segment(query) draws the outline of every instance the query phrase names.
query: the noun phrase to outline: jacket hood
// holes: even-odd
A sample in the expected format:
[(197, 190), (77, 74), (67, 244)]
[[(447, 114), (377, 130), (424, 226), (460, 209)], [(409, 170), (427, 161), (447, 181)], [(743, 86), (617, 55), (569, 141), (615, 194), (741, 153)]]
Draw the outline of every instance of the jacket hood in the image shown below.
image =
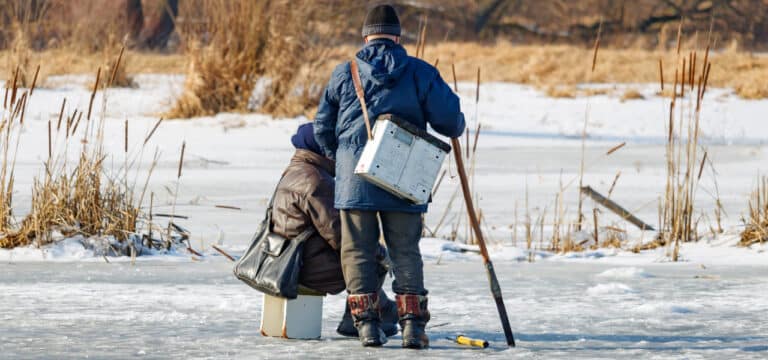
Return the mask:
[(322, 151), (320, 147), (317, 143), (314, 137), (314, 130), (312, 122), (300, 125), (297, 129), (297, 132), (291, 137), (291, 141), (295, 148), (298, 149), (308, 150), (318, 154), (322, 155)]
[(405, 49), (400, 45), (388, 39), (375, 39), (366, 44), (356, 55), (361, 74), (375, 83), (388, 88), (394, 86), (406, 68), (409, 62), (409, 58)]

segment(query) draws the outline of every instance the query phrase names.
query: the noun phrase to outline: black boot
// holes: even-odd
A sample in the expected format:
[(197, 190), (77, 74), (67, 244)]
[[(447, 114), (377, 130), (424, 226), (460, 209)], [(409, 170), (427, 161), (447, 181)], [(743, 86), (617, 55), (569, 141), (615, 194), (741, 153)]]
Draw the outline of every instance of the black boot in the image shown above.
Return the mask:
[[(383, 290), (379, 290), (380, 315), (381, 319), (381, 327), (387, 337), (395, 336), (398, 332), (398, 324), (399, 318), (395, 301), (389, 299)], [(359, 337), (358, 331), (355, 327), (350, 311), (349, 304), (346, 304), (345, 312), (336, 330), (339, 335), (350, 337)]]
[(345, 309), (342, 319), (336, 329), (337, 333), (343, 336), (351, 337), (355, 337), (355, 338), (359, 337), (357, 329), (355, 327), (354, 322), (351, 315), (349, 304), (347, 302)]
[(427, 297), (419, 295), (407, 294), (396, 296), (399, 317), (402, 330), (403, 348), (422, 349), (429, 347), (429, 339), (425, 332), (426, 323), (430, 320), (430, 315), (427, 306)]
[(357, 329), (360, 341), (364, 347), (376, 347), (381, 346), (387, 342), (387, 338), (381, 328), (379, 299), (377, 293), (370, 293), (368, 294), (359, 294), (349, 295), (348, 300), (351, 316)]
[(395, 336), (398, 332), (398, 325), (399, 317), (396, 302), (388, 298), (386, 294), (383, 290), (379, 290), (380, 315), (381, 319), (381, 327), (387, 337)]

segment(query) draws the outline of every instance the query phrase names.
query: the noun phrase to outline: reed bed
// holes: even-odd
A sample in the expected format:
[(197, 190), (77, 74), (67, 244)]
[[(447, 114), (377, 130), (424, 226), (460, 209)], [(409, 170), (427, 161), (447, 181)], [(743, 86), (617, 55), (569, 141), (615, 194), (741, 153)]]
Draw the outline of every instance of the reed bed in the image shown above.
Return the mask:
[[(103, 116), (106, 103), (106, 89), (117, 76), (121, 55), (114, 57), (115, 68), (107, 74), (97, 70), (96, 82), (93, 86), (91, 100), (87, 109), (69, 109), (64, 98), (58, 118), (48, 122), (48, 156), (43, 165), (43, 175), (33, 181), (30, 212), (18, 220), (13, 211), (14, 172), (17, 155), (23, 132), (24, 118), (29, 100), (34, 93), (34, 86), (28, 89), (19, 88), (18, 76), (9, 80), (2, 111), (0, 146), (3, 164), (0, 168), (0, 247), (7, 248), (32, 245), (44, 246), (66, 238), (81, 237), (86, 245), (112, 249), (111, 254), (134, 254), (141, 245), (138, 226), (152, 227), (141, 210), (147, 183), (157, 160), (157, 154), (140, 191), (136, 191), (136, 181), (128, 181), (134, 171), (138, 175), (139, 169), (129, 165), (138, 163), (152, 133), (141, 144), (138, 150), (130, 152), (126, 125), (124, 166), (112, 169), (105, 164), (110, 155), (104, 152)], [(96, 91), (103, 91), (103, 104), (94, 106)], [(79, 154), (75, 163), (70, 163), (69, 155), (73, 150)]]
[[(184, 91), (173, 107), (166, 115), (171, 118), (184, 118), (211, 115), (219, 112), (236, 111), (246, 111), (256, 82), (265, 71), (263, 64), (271, 22), (267, 14), (268, 6), (266, 2), (210, 0), (197, 2), (189, 9), (199, 9), (202, 25), (192, 26), (185, 26), (179, 29), (185, 39), (188, 62)], [(236, 13), (239, 16), (228, 16)]]
[(768, 177), (758, 178), (756, 189), (753, 191), (749, 200), (747, 217), (742, 219), (745, 228), (741, 234), (741, 239), (738, 245), (747, 247), (757, 243), (762, 244), (768, 241)]
[[(648, 61), (643, 57), (616, 61), (616, 56), (627, 53), (600, 49), (600, 31), (588, 58), (584, 51), (574, 51), (582, 56), (578, 66), (560, 67), (557, 63), (574, 55), (561, 53), (549, 60), (533, 59), (526, 53), (529, 65), (542, 68), (535, 69), (516, 66), (518, 72), (528, 78), (503, 79), (522, 83), (549, 84), (546, 79), (556, 73), (559, 82), (549, 86), (550, 96), (575, 97), (578, 91), (577, 84), (607, 81), (618, 82), (616, 76), (633, 75), (632, 79), (624, 82), (638, 82), (637, 75), (648, 71), (638, 69), (637, 63), (648, 63), (660, 86), (659, 94), (669, 98), (669, 117), (663, 122), (668, 134), (665, 157), (667, 177), (663, 195), (659, 203), (659, 227), (655, 241), (627, 248), (627, 230), (614, 223), (602, 227), (598, 208), (592, 209), (591, 226), (583, 211), (583, 196), (580, 190), (576, 220), (570, 222), (567, 208), (563, 208), (563, 194), (577, 179), (582, 190), (584, 173), (588, 168), (582, 143), (582, 156), (578, 178), (563, 184), (562, 179), (553, 206), (539, 210), (538, 218), (532, 220), (526, 191), (524, 233), (530, 261), (534, 260), (534, 249), (542, 249), (554, 252), (570, 252), (609, 247), (636, 251), (666, 246), (673, 261), (680, 260), (680, 243), (699, 240), (699, 223), (707, 215), (695, 213), (696, 193), (708, 161), (714, 177), (715, 172), (706, 150), (699, 142), (701, 112), (707, 90), (718, 77), (711, 70), (715, 58), (733, 56), (729, 51), (716, 55), (712, 52), (711, 32), (707, 37), (706, 49), (699, 49), (697, 41), (686, 42), (695, 48), (685, 53), (682, 49), (682, 24), (678, 30), (677, 46), (674, 52), (660, 51), (654, 53), (655, 59)], [(767, 204), (766, 190), (758, 188), (755, 203), (750, 202), (750, 221), (744, 236), (746, 244), (765, 240), (765, 214), (768, 210), (761, 210), (760, 204)], [(440, 62), (441, 47), (454, 45), (441, 44), (431, 48), (422, 41), (420, 36), (414, 52), (423, 57), (426, 52), (436, 57), (435, 66), (442, 64), (446, 72), (446, 62)], [(722, 232), (722, 208), (715, 178), (716, 206), (714, 214), (718, 229), (711, 225), (713, 236)], [(651, 228), (615, 203), (606, 205), (612, 210), (625, 213), (631, 222), (645, 231)], [(455, 89), (458, 79), (455, 61), (459, 56), (455, 51), (450, 53), (450, 73)], [(491, 53), (473, 52), (478, 62), (485, 63), (499, 55), (496, 48)], [(622, 94), (622, 101), (644, 99), (638, 91), (631, 89)], [(455, 191), (432, 235), (437, 232), (447, 218), (456, 193)], [(456, 241), (463, 216), (459, 214), (453, 225), (450, 238)], [(584, 121), (583, 138), (587, 136), (590, 107), (588, 98)], [(615, 175), (607, 194), (609, 199), (621, 175), (621, 171)], [(512, 237), (517, 244), (518, 219), (516, 206)], [(608, 149), (604, 156), (609, 156), (627, 144), (623, 143)], [(515, 62), (514, 58), (504, 57), (504, 65), (489, 67), (498, 69)], [(517, 73), (493, 71), (494, 76), (513, 76)], [(631, 71), (615, 72), (622, 66), (631, 66)], [(474, 159), (476, 154), (469, 155), (469, 137), (467, 137), (467, 157)], [(545, 224), (551, 231), (547, 231), (548, 242), (545, 246)], [(590, 59), (591, 67), (584, 66), (585, 58)], [(601, 68), (603, 63), (608, 63), (608, 72)], [(467, 236), (465, 242), (472, 243), (471, 237)], [(588, 97), (598, 93), (584, 92)], [(550, 210), (553, 220), (547, 221)], [(601, 60), (598, 68), (598, 52)], [(641, 82), (646, 80), (640, 75)], [(540, 77), (535, 74), (547, 74)]]
[[(585, 162), (584, 154), (582, 148), (582, 159), (578, 178), (572, 179), (565, 185), (561, 179), (558, 191), (555, 196), (552, 220), (548, 223), (549, 206), (539, 209), (537, 219), (532, 219), (528, 199), (528, 192), (526, 188), (524, 228), (525, 246), (528, 251), (528, 261), (532, 263), (535, 259), (535, 253), (537, 249), (560, 253), (576, 252), (603, 247), (612, 247), (621, 248), (626, 238), (626, 231), (622, 231), (613, 226), (601, 229), (598, 222), (597, 209), (594, 209), (593, 226), (594, 231), (592, 236), (587, 236), (587, 231), (581, 230), (585, 223), (585, 218), (582, 212), (583, 198), (580, 193), (577, 217), (576, 221), (569, 221), (569, 210), (564, 207), (564, 193), (577, 179), (581, 188), (584, 172), (588, 166)], [(477, 144), (479, 139), (481, 124), (477, 118), (477, 108), (480, 90), (480, 71), (478, 67), (476, 82), (476, 116), (477, 128), (472, 144), (468, 131), (466, 138), (467, 159), (471, 162), (470, 174), (474, 173), (475, 160), (477, 156)], [(600, 47), (600, 35), (595, 41), (589, 61), (588, 71), (586, 81), (589, 82), (597, 67)], [(446, 219), (458, 192), (458, 188), (453, 194), (436, 227), (432, 234), (437, 233)], [(452, 229), (450, 239), (456, 242), (463, 215), (460, 211)], [(516, 205), (515, 214), (515, 222), (511, 227), (513, 231), (513, 240), (517, 246), (518, 219)], [(583, 136), (586, 140), (589, 119), (589, 104), (585, 112)], [(420, 40), (414, 53), (424, 56), (426, 44)], [(451, 64), (451, 74), (453, 78), (454, 91), (458, 91), (455, 65)], [(606, 152), (604, 156), (609, 156), (624, 147), (625, 143), (613, 147)], [(467, 235), (464, 240), (469, 244), (474, 244), (471, 236)], [(419, 39), (423, 39), (427, 27), (422, 27)], [(619, 175), (617, 174), (609, 192), (613, 190)], [(604, 233), (601, 241), (600, 232)], [(593, 238), (595, 243), (589, 244)], [(545, 227), (552, 231), (546, 232)], [(439, 61), (434, 62), (439, 65)]]
[[(331, 30), (322, 31), (316, 20), (328, 11), (320, 12), (309, 0), (291, 1), (284, 0), (268, 2), (244, 0), (199, 0), (189, 2), (185, 10), (189, 16), (197, 16), (200, 21), (179, 28), (186, 45), (186, 52), (189, 62), (184, 92), (166, 116), (173, 118), (184, 118), (212, 115), (216, 113), (257, 110), (279, 116), (298, 115), (316, 106), (329, 72), (320, 70), (321, 65), (330, 64), (327, 48), (320, 45), (334, 36)], [(260, 78), (266, 81), (265, 89), (254, 95), (254, 89)]]
[[(473, 81), (473, 68), (480, 67), (494, 70), (486, 75), (485, 80), (519, 83), (533, 86), (563, 97), (571, 97), (588, 95), (579, 92), (577, 86), (589, 75), (590, 69), (583, 66), (584, 59), (593, 57), (593, 48), (567, 45), (517, 45), (503, 41), (492, 43), (438, 43), (426, 47), (427, 61), (442, 59), (438, 67), (446, 79), (451, 77), (450, 61), (454, 61), (459, 81)], [(600, 50), (600, 64), (591, 77), (591, 82), (602, 84), (627, 83), (659, 83), (659, 59), (663, 59), (663, 73), (665, 82), (670, 85), (674, 82), (674, 72), (677, 65), (677, 55), (675, 51), (628, 48), (621, 49), (607, 47)], [(712, 43), (709, 60), (718, 70), (709, 77), (709, 86), (734, 89), (735, 94), (746, 99), (761, 99), (768, 97), (768, 83), (755, 80), (768, 77), (768, 58), (752, 53), (730, 48), (716, 49)], [(701, 35), (699, 43), (691, 42), (693, 46), (702, 49), (707, 45)]]
[[(133, 78), (133, 77), (129, 75), (123, 63), (128, 62), (127, 56), (125, 53), (125, 46), (120, 44), (113, 40), (112, 39), (111, 45), (103, 51), (104, 55), (104, 67), (107, 73), (111, 74), (110, 78), (106, 85), (109, 87), (131, 88), (138, 87)], [(115, 53), (119, 54), (115, 59), (114, 55)]]
[[(13, 25), (15, 36), (10, 48), (8, 56), (6, 58), (6, 67), (12, 73), (9, 73), (7, 78), (13, 78), (16, 82), (17, 86), (22, 87), (30, 87), (32, 79), (32, 75), (28, 73), (31, 68), (31, 54), (30, 45), (26, 35), (21, 25), (17, 24)], [(18, 74), (14, 73), (18, 69)]]
[[(678, 34), (677, 58), (672, 85), (673, 95), (670, 100), (668, 118), (666, 122), (667, 138), (666, 151), (667, 175), (664, 196), (661, 200), (659, 208), (660, 232), (655, 244), (671, 247), (671, 259), (676, 262), (679, 258), (680, 243), (698, 240), (698, 220), (694, 212), (696, 193), (706, 161), (706, 152), (702, 150), (699, 143), (701, 107), (705, 96), (712, 65), (710, 61), (710, 45), (702, 53), (696, 50), (686, 53), (681, 51), (680, 40), (682, 35), (680, 30)], [(660, 87), (663, 88), (664, 81), (660, 74)]]
[[(484, 81), (497, 81), (518, 83), (533, 86), (553, 97), (570, 98), (615, 93), (612, 89), (584, 88), (577, 86), (583, 82), (585, 73), (579, 68), (586, 57), (591, 56), (591, 49), (566, 45), (517, 45), (501, 41), (494, 43), (466, 43), (450, 42), (425, 46), (426, 60), (432, 63), (439, 59), (438, 68), (446, 80), (451, 78), (451, 59), (455, 61), (458, 81), (474, 81), (476, 68), (494, 69), (483, 74)], [(603, 60), (591, 80), (595, 84), (634, 83), (658, 84), (658, 59), (663, 58), (665, 82), (669, 85), (660, 95), (669, 96), (674, 74), (675, 52), (638, 49), (603, 48), (600, 55)], [(743, 51), (722, 49), (711, 51), (710, 60), (718, 70), (709, 80), (709, 87), (731, 88), (737, 96), (746, 99), (768, 99), (768, 82), (755, 80), (768, 78), (768, 58)], [(204, 54), (196, 53), (188, 48), (196, 45), (185, 43), (181, 50), (167, 53), (147, 52), (126, 49), (126, 57), (131, 59), (124, 67), (126, 74), (159, 73), (192, 73), (192, 66), (201, 71)], [(91, 73), (94, 68), (104, 65), (104, 57), (101, 52), (87, 53), (65, 48), (26, 52), (27, 63), (33, 65), (45, 63), (40, 79), (55, 75)], [(308, 83), (303, 74), (318, 77), (307, 90), (316, 87), (322, 88), (334, 66), (354, 54), (359, 44), (335, 44), (315, 50), (324, 56), (313, 56), (310, 60), (320, 63), (303, 66), (298, 70), (296, 94), (305, 90), (301, 83)], [(12, 74), (18, 62), (12, 49), (0, 50), (0, 74)], [(416, 45), (405, 44), (410, 53), (415, 55)], [(614, 95), (620, 97), (625, 93), (621, 91)], [(217, 71), (213, 65), (207, 71)], [(38, 81), (38, 85), (45, 85), (44, 81)], [(317, 91), (309, 94), (317, 97)], [(222, 59), (218, 64), (225, 65)]]

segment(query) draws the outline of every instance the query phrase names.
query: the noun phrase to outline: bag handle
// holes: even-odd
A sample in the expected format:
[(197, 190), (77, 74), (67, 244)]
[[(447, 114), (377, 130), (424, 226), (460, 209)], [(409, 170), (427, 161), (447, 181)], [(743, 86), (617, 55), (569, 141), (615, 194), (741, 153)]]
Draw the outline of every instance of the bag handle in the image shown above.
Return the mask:
[(350, 63), (350, 67), (352, 78), (354, 85), (357, 97), (361, 105), (367, 132), (368, 140), (372, 140), (373, 139), (371, 127), (366, 103), (364, 96), (364, 91), (363, 89), (356, 58), (353, 58)]
[(276, 185), (267, 207), (264, 221), (267, 227), (267, 231), (271, 231), (272, 225), (272, 212), (275, 198), (280, 185), (284, 177), (287, 172), (287, 168), (282, 174), (280, 179)]
[(296, 242), (301, 243), (307, 240), (313, 235), (314, 235), (316, 231), (315, 227), (312, 225), (303, 231), (292, 240)]

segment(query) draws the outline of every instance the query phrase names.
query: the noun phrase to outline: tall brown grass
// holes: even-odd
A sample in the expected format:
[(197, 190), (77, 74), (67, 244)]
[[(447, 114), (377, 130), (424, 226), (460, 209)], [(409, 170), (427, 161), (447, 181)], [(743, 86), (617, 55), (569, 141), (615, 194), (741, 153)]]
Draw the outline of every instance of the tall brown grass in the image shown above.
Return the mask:
[[(116, 6), (113, 0), (85, 0), (73, 1), (51, 0), (6, 0), (0, 3), (0, 21), (5, 26), (0, 31), (0, 46), (3, 50), (1, 55), (6, 75), (17, 68), (21, 69), (18, 79), (20, 86), (29, 87), (34, 78), (28, 70), (39, 64), (46, 64), (37, 82), (38, 86), (45, 85), (45, 79), (50, 75), (78, 73), (90, 73), (95, 67), (112, 68), (116, 66), (111, 62), (114, 54), (119, 51), (124, 37), (124, 9)], [(126, 66), (118, 67), (119, 71), (111, 86), (134, 86), (132, 79), (126, 74)], [(161, 59), (157, 58), (153, 61), (165, 62)]]
[(698, 221), (695, 216), (694, 209), (696, 193), (706, 159), (706, 152), (701, 151), (699, 142), (701, 107), (706, 93), (711, 67), (709, 46), (704, 50), (701, 62), (697, 65), (698, 51), (682, 52), (680, 44), (681, 33), (679, 30), (678, 37), (677, 58), (674, 72), (673, 93), (669, 105), (669, 114), (665, 125), (668, 132), (666, 150), (667, 173), (664, 197), (660, 201), (660, 224), (658, 244), (671, 247), (671, 259), (676, 262), (679, 258), (680, 243), (698, 240)]
[(266, 71), (263, 63), (271, 23), (267, 13), (268, 2), (212, 0), (193, 2), (180, 9), (180, 13), (192, 14), (194, 9), (200, 18), (195, 24), (182, 26), (179, 30), (185, 40), (188, 63), (184, 92), (166, 116), (173, 118), (181, 118), (210, 115), (220, 112), (247, 110), (250, 98), (257, 79)]
[[(519, 83), (534, 86), (567, 97), (581, 95), (573, 87), (584, 82), (591, 70), (583, 66), (584, 60), (593, 56), (593, 49), (584, 47), (567, 45), (516, 45), (502, 40), (489, 44), (477, 43), (437, 43), (426, 47), (427, 60), (432, 62), (436, 59), (442, 59), (438, 67), (445, 78), (451, 78), (451, 60), (455, 61), (458, 80), (472, 82), (476, 66), (495, 70), (485, 75), (485, 80)], [(638, 48), (618, 48), (602, 47), (600, 51), (600, 64), (595, 70), (590, 82), (597, 83), (659, 83), (658, 60), (663, 59), (664, 82), (670, 86), (673, 81), (677, 57), (674, 51), (657, 51)], [(768, 78), (768, 58), (736, 49), (721, 49), (716, 51), (712, 49), (709, 60), (718, 71), (712, 74), (709, 80), (709, 87), (732, 88), (738, 96), (749, 99), (765, 98), (768, 94), (768, 82), (755, 80)], [(705, 45), (702, 39), (698, 45), (701, 50)], [(416, 48), (408, 45), (409, 51)]]
[[(113, 39), (111, 39), (111, 44), (103, 50), (104, 66), (106, 73), (111, 74), (106, 86), (113, 87), (136, 87), (136, 84), (132, 76), (129, 75), (125, 66), (122, 66), (124, 62), (130, 62), (125, 53), (125, 46)], [(116, 58), (114, 54), (119, 54)]]
[[(38, 81), (38, 86), (46, 86), (46, 81), (50, 76), (74, 74), (82, 74), (93, 75), (93, 69), (100, 67), (106, 70), (110, 70), (117, 54), (120, 50), (120, 46), (115, 46), (108, 51), (106, 50), (93, 53), (83, 53), (69, 49), (56, 49), (28, 52), (27, 69), (31, 76), (35, 66), (42, 64)], [(163, 54), (137, 51), (126, 49), (119, 71), (125, 73), (127, 78), (140, 74), (154, 73), (171, 74), (184, 72), (186, 59), (184, 55), (175, 53)], [(16, 62), (13, 52), (9, 50), (2, 50), (0, 54), (0, 73), (6, 78), (12, 78)]]
[[(343, 0), (271, 0), (255, 1), (233, 0), (183, 0), (176, 22), (182, 46), (155, 53), (126, 52), (132, 66), (124, 68), (130, 75), (137, 72), (190, 73), (188, 91), (193, 94), (175, 109), (179, 113), (207, 113), (219, 101), (225, 108), (247, 108), (251, 89), (233, 92), (224, 89), (245, 85), (236, 74), (251, 74), (239, 53), (254, 55), (249, 60), (270, 69), (255, 71), (256, 77), (269, 76), (277, 83), (258, 103), (268, 113), (300, 113), (302, 108), (311, 109), (333, 65), (348, 58), (359, 45), (359, 25), (370, 2)], [(433, 63), (440, 59), (444, 78), (449, 78), (450, 64), (456, 64), (459, 80), (473, 81), (475, 68), (494, 69), (484, 76), (486, 81), (504, 81), (529, 84), (562, 96), (578, 96), (573, 92), (561, 90), (583, 82), (588, 70), (580, 67), (581, 61), (591, 55), (591, 48), (579, 45), (589, 42), (590, 37), (579, 31), (531, 42), (509, 33), (502, 36), (489, 36), (502, 28), (479, 35), (475, 33), (473, 16), (483, 7), (474, 2), (433, 0), (399, 3), (405, 31), (403, 39), (410, 51)], [(0, 3), (0, 17), (4, 22), (0, 34), (0, 73), (7, 77), (19, 66), (24, 69), (46, 62), (41, 78), (64, 73), (89, 73), (97, 66), (103, 66), (102, 50), (113, 53), (112, 42), (121, 42), (129, 31), (124, 11), (112, 0), (5, 0)], [(673, 26), (667, 24), (640, 36), (659, 38), (650, 46), (621, 40), (622, 34), (633, 28), (610, 28), (601, 56), (604, 60), (591, 81), (601, 83), (631, 82), (654, 83), (657, 78), (653, 65), (663, 56), (667, 83), (671, 82), (676, 58), (667, 48)], [(768, 59), (720, 40), (710, 59), (720, 71), (711, 77), (710, 86), (733, 88), (739, 96), (749, 99), (768, 98), (768, 82), (755, 80), (768, 77)], [(519, 21), (549, 23), (546, 32), (576, 24), (582, 25), (595, 23), (594, 9), (581, 2), (566, 5), (550, 6), (539, 4), (527, 6), (492, 21), (503, 27)], [(442, 20), (428, 22), (434, 28), (426, 35), (433, 39), (461, 39), (465, 42), (432, 42), (416, 52), (416, 47), (423, 43), (418, 20), (424, 13)], [(729, 22), (727, 12), (717, 14), (715, 30), (720, 39), (735, 37), (730, 27), (745, 28), (737, 21)], [(704, 36), (692, 38), (683, 45), (689, 48), (703, 47)], [(707, 21), (702, 17), (685, 23), (689, 29), (701, 28)], [(751, 29), (735, 38), (757, 39), (759, 29)], [(222, 99), (222, 93), (236, 96), (234, 105)], [(542, 18), (520, 19), (520, 11)], [(745, 8), (763, 9), (765, 5), (739, 4)], [(552, 45), (546, 41), (569, 42), (576, 45)], [(562, 13), (567, 8), (577, 9), (579, 15)], [(215, 81), (206, 75), (228, 75)], [(257, 50), (264, 44), (271, 44), (263, 53)], [(27, 85), (26, 74), (22, 73), (21, 83)], [(513, 11), (502, 6), (499, 14)], [(507, 39), (493, 42), (488, 38)], [(642, 12), (650, 11), (644, 4)], [(211, 94), (216, 100), (207, 100)]]
[[(519, 83), (536, 87), (555, 97), (575, 97), (611, 93), (610, 89), (581, 88), (576, 86), (583, 82), (586, 74), (580, 67), (591, 54), (591, 49), (577, 46), (559, 45), (516, 45), (502, 41), (490, 44), (449, 42), (425, 46), (426, 59), (431, 63), (440, 58), (438, 66), (445, 80), (451, 78), (451, 59), (455, 60), (458, 81), (474, 81), (478, 65), (485, 69), (494, 69), (483, 74), (484, 81), (493, 82), (501, 81)], [(663, 96), (671, 94), (669, 90), (673, 81), (675, 60), (674, 52), (645, 50), (637, 48), (602, 48), (600, 56), (602, 60), (592, 79), (593, 83), (607, 84), (616, 83), (639, 83), (654, 84), (659, 82), (658, 61), (663, 58), (665, 89)], [(709, 78), (709, 87), (732, 88), (735, 94), (746, 99), (768, 99), (768, 82), (756, 80), (768, 77), (768, 58), (739, 50), (721, 49), (710, 53), (710, 61), (718, 70)], [(63, 48), (26, 51), (29, 67), (45, 64), (41, 72), (41, 80), (53, 75), (91, 73), (94, 68), (104, 65), (105, 58), (101, 52), (89, 53)], [(190, 73), (190, 56), (202, 57), (206, 54), (196, 54), (184, 46), (180, 52), (161, 53), (145, 52), (126, 49), (126, 58), (130, 59), (124, 67), (126, 74), (151, 73)], [(296, 80), (302, 83), (305, 74), (323, 78), (312, 82), (321, 87), (336, 64), (349, 58), (360, 45), (335, 44), (331, 46), (322, 46), (317, 50), (324, 56), (315, 56), (311, 60), (322, 62), (313, 66), (302, 67)], [(11, 49), (0, 50), (0, 74), (12, 74), (18, 61), (12, 59), (15, 55)], [(415, 54), (415, 44), (406, 43), (410, 53)], [(296, 85), (297, 93), (302, 92), (303, 86)], [(315, 71), (307, 70), (317, 67)]]
[(14, 34), (13, 41), (10, 48), (8, 56), (6, 58), (6, 68), (10, 71), (14, 71), (19, 70), (18, 75), (13, 73), (7, 73), (8, 78), (15, 78), (18, 86), (23, 87), (29, 87), (31, 84), (32, 76), (28, 73), (31, 66), (31, 51), (29, 42), (23, 24), (19, 23), (14, 23), (12, 26)]
[[(2, 152), (2, 166), (0, 170), (0, 215), (0, 247), (7, 248), (30, 245), (43, 246), (56, 241), (55, 232), (66, 238), (78, 235), (86, 238), (101, 237), (112, 237), (120, 244), (133, 249), (134, 243), (126, 243), (131, 235), (136, 233), (140, 215), (141, 204), (148, 180), (154, 166), (150, 170), (140, 197), (136, 197), (135, 184), (128, 181), (129, 165), (137, 159), (129, 159), (127, 131), (125, 142), (125, 168), (111, 169), (104, 164), (109, 155), (104, 150), (103, 126), (105, 119), (102, 112), (92, 112), (95, 94), (98, 90), (105, 91), (108, 84), (116, 77), (117, 69), (113, 70), (102, 77), (99, 70), (87, 110), (66, 109), (66, 100), (62, 105), (58, 122), (48, 122), (48, 157), (44, 164), (44, 176), (33, 181), (31, 210), (18, 222), (12, 210), (16, 162), (28, 100), (33, 94), (34, 88), (27, 90), (19, 88), (17, 78), (10, 80), (6, 100), (3, 104), (3, 117), (0, 123), (0, 148)], [(67, 153), (74, 149), (80, 150), (76, 164), (69, 164)], [(100, 108), (105, 109), (107, 93)], [(148, 140), (143, 140), (141, 154)]]
[(748, 206), (748, 213), (747, 217), (742, 219), (745, 228), (741, 234), (741, 239), (739, 244), (742, 246), (750, 246), (757, 243), (763, 243), (768, 242), (768, 177), (758, 178), (758, 183), (750, 198)]
[[(328, 13), (320, 11), (309, 0), (287, 1), (213, 0), (198, 0), (189, 2), (179, 10), (187, 16), (195, 16), (200, 20), (179, 28), (186, 45), (189, 62), (184, 92), (167, 115), (176, 118), (210, 115), (220, 112), (255, 110), (277, 115), (296, 115), (314, 107), (317, 103), (322, 86), (330, 73), (320, 69), (321, 65), (327, 63), (329, 50), (320, 46), (334, 36), (332, 30), (322, 30), (317, 21), (318, 17)], [(267, 81), (266, 88), (257, 99), (253, 98), (256, 81), (262, 78)]]

